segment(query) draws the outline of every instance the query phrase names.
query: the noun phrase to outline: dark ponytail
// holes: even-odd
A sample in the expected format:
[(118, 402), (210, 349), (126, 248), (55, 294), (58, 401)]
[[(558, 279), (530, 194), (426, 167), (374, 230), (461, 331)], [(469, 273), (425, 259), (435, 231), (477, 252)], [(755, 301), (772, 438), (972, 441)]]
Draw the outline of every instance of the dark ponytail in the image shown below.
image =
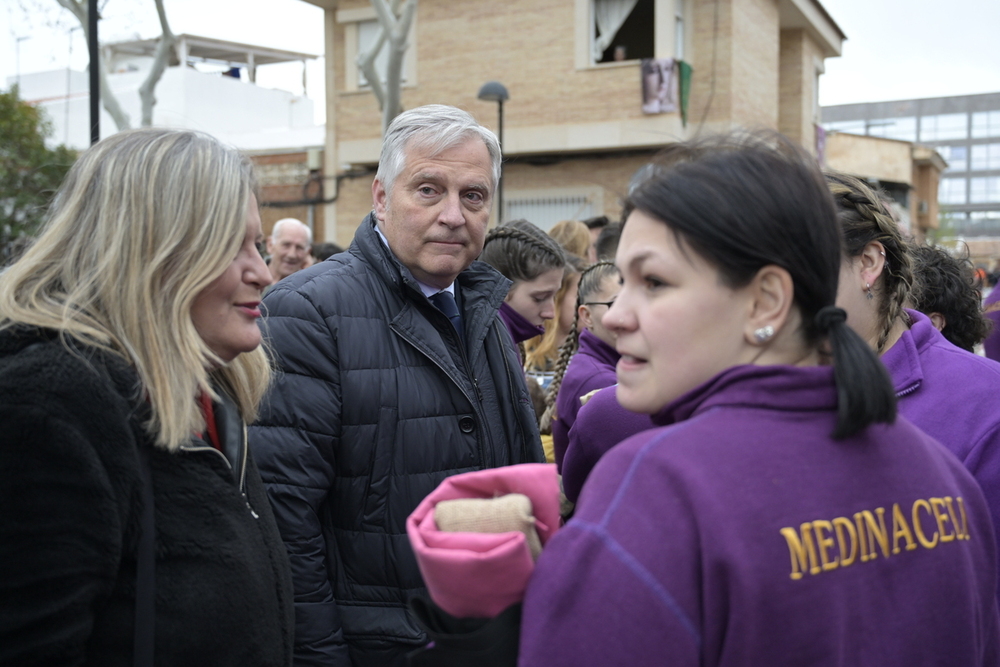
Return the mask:
[(724, 283), (731, 288), (745, 287), (763, 266), (776, 265), (788, 271), (794, 283), (794, 301), (802, 317), (804, 341), (818, 350), (830, 353), (838, 394), (838, 422), (832, 437), (845, 438), (875, 422), (892, 422), (895, 418), (895, 394), (888, 374), (869, 346), (846, 323), (846, 313), (834, 306), (841, 263), (841, 234), (833, 198), (814, 158), (788, 139), (774, 132), (742, 133), (677, 144), (667, 148), (654, 166), (643, 169), (634, 181), (626, 203), (626, 214), (635, 209), (663, 222), (684, 243), (717, 269)]
[(893, 423), (896, 415), (896, 401), (888, 373), (871, 348), (857, 333), (846, 324), (847, 313), (837, 306), (825, 306), (818, 311), (815, 318), (816, 327), (821, 334), (825, 333), (829, 343), (838, 395), (838, 416), (837, 425), (832, 435), (836, 439), (847, 438), (874, 422)]

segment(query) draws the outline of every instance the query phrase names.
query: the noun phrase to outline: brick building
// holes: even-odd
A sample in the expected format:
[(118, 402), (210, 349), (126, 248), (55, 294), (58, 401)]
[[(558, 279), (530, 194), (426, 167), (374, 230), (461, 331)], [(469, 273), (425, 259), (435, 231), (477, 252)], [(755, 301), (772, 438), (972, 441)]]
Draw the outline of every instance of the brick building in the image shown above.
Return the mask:
[[(616, 218), (630, 177), (662, 145), (697, 134), (743, 126), (776, 128), (813, 150), (819, 113), (817, 89), (825, 58), (839, 55), (844, 35), (817, 0), (635, 0), (596, 0), (510, 0), (502, 4), (490, 0), (419, 0), (404, 65), (403, 108), (444, 102), (467, 110), (488, 127), (497, 129), (497, 104), (477, 100), (477, 91), (485, 81), (501, 81), (511, 94), (504, 108), (504, 217), (524, 216), (545, 227), (564, 217), (580, 218), (603, 213)], [(325, 207), (325, 237), (343, 244), (349, 243), (359, 222), (371, 208), (371, 168), (377, 164), (381, 132), (378, 103), (359, 75), (354, 60), (377, 31), (375, 13), (368, 0), (304, 0), (325, 9), (327, 112), (325, 174), (365, 173), (364, 177), (339, 179), (336, 202)], [(641, 59), (645, 57), (682, 59), (693, 68), (686, 128), (679, 113), (643, 113)], [(608, 3), (629, 14), (604, 52), (595, 53), (595, 8)], [(623, 47), (624, 60), (613, 60), (615, 47)], [(327, 197), (335, 191), (327, 177)]]

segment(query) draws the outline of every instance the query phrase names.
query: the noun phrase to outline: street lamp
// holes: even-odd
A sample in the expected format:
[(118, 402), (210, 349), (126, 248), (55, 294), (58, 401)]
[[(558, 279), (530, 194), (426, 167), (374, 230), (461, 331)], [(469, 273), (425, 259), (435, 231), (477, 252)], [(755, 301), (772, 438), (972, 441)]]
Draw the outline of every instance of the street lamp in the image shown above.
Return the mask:
[[(16, 81), (19, 88), (21, 81), (20, 72), (20, 43), (25, 40), (30, 39), (30, 36), (24, 36), (15, 38), (16, 44)], [(19, 95), (24, 96), (20, 92)]]
[[(496, 101), (498, 104), (498, 139), (502, 151), (503, 147), (503, 105), (505, 101), (509, 99), (509, 94), (505, 86), (499, 82), (495, 81), (491, 81), (484, 84), (480, 89), (477, 96), (479, 100), (488, 101)], [(501, 167), (501, 173), (498, 185), (497, 197), (498, 201), (498, 224), (502, 222), (503, 214), (503, 184), (502, 165)]]

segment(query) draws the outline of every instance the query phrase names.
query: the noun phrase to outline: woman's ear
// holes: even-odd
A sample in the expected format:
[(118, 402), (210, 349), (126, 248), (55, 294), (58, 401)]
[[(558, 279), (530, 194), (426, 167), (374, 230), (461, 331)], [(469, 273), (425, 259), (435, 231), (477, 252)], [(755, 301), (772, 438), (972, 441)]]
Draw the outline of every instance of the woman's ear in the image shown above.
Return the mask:
[(591, 329), (593, 324), (592, 315), (589, 307), (581, 304), (577, 309), (577, 316), (580, 329)]
[(744, 333), (746, 340), (752, 345), (762, 345), (768, 342), (785, 324), (794, 301), (794, 283), (788, 271), (776, 265), (768, 265), (761, 268), (747, 287), (750, 298), (748, 316)]
[(854, 259), (860, 263), (861, 277), (868, 284), (874, 286), (885, 268), (886, 264), (886, 255), (884, 247), (879, 241), (872, 241), (866, 245), (859, 256)]

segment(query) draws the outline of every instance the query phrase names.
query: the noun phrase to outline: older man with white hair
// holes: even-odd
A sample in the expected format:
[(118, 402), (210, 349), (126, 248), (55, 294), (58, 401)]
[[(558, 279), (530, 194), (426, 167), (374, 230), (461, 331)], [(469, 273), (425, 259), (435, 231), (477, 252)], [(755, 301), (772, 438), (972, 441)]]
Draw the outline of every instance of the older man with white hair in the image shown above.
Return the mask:
[(285, 218), (276, 222), (266, 243), (267, 251), (271, 258), (268, 264), (272, 278), (275, 283), (309, 265), (312, 234), (308, 226), (294, 218)]
[(373, 187), (373, 210), (361, 224), (349, 251), (293, 275), (268, 293), (270, 346), (281, 369), (249, 438), (290, 557), (295, 588), (296, 620), (296, 665), (391, 665), (428, 640), (407, 609), (407, 601), (425, 588), (406, 534), (405, 519), (444, 478), (459, 472), (544, 460), (531, 402), (515, 348), (498, 314), (511, 282), (476, 257), (481, 253), (502, 158), (496, 137), (461, 109), (434, 104), (403, 112), (387, 129)]

